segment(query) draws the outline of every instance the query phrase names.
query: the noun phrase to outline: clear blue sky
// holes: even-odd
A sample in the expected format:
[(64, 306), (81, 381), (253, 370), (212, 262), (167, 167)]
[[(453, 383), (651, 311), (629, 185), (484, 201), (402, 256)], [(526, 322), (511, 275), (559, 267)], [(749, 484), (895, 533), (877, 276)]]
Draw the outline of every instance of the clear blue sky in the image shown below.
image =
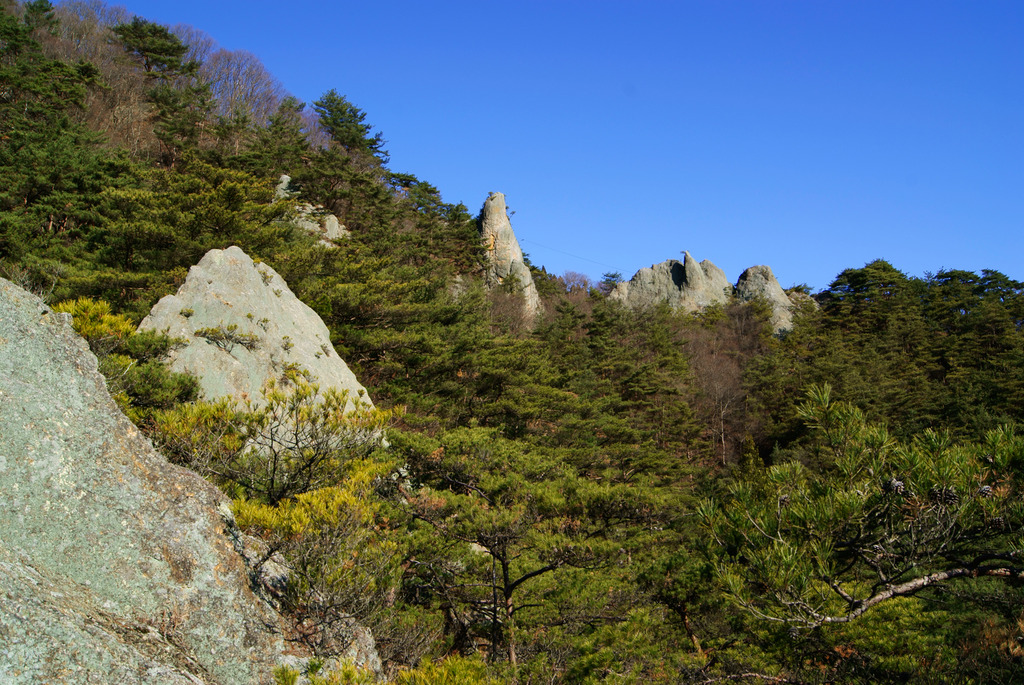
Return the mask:
[(582, 0), (325, 2), (244, 0), (129, 0), (121, 4), (140, 16), (166, 24), (187, 23), (212, 35), (223, 47), (253, 51), (293, 94), (308, 103), (334, 87), (367, 113), (367, 120), (386, 137), (394, 171), (412, 173), (438, 187), (447, 202), (464, 202), (475, 214), (490, 190), (505, 192), (521, 244), (534, 263), (555, 273), (620, 271), (628, 279), (638, 269), (689, 252), (720, 265), (733, 282), (748, 265), (769, 264), (784, 287), (804, 282), (820, 290), (842, 270), (882, 257), (913, 276), (942, 268), (995, 269), (1024, 281), (1024, 3), (1020, 0), (899, 0), (707, 0), (680, 2)]

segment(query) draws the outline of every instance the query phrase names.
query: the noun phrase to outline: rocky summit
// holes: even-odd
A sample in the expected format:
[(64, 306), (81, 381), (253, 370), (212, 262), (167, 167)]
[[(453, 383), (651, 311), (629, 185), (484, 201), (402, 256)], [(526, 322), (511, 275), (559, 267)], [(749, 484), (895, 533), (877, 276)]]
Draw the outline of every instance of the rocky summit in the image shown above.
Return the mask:
[(542, 305), (530, 271), (525, 263), (524, 256), (509, 220), (504, 194), (492, 191), (483, 205), (480, 224), (481, 237), (488, 257), (487, 280), (490, 284), (505, 284), (510, 278), (514, 278), (524, 299), (524, 306), (527, 317), (531, 320), (541, 311)]
[(760, 298), (771, 308), (771, 324), (776, 333), (791, 329), (795, 304), (792, 298), (783, 290), (769, 267), (765, 266), (750, 267), (740, 277), (735, 287), (729, 281), (724, 272), (707, 259), (698, 263), (687, 251), (682, 262), (672, 259), (638, 271), (630, 281), (617, 283), (608, 296), (632, 309), (641, 309), (663, 302), (674, 308), (689, 312), (698, 312), (714, 304), (726, 304), (735, 294), (742, 302)]
[(226, 497), (196, 474), (168, 463), (118, 410), (85, 342), (72, 329), (69, 315), (52, 313), (38, 298), (0, 278), (0, 630), (0, 683), (251, 683), (271, 680), (271, 670), (285, 653), (280, 617), (250, 591), (249, 571), (235, 546), (237, 539)]
[(634, 309), (647, 307), (664, 301), (674, 308), (690, 311), (697, 311), (713, 304), (728, 302), (732, 292), (732, 286), (724, 272), (707, 259), (699, 263), (686, 251), (683, 262), (673, 259), (639, 270), (630, 281), (618, 283), (609, 296)]
[(191, 268), (185, 281), (176, 294), (162, 298), (140, 325), (140, 329), (163, 331), (184, 341), (184, 345), (170, 354), (169, 363), (172, 371), (192, 373), (198, 377), (205, 399), (232, 397), (238, 400), (249, 400), (258, 406), (262, 403), (262, 391), (268, 381), (280, 377), (289, 369), (304, 369), (322, 389), (333, 388), (349, 392), (350, 404), (358, 398), (367, 408), (373, 404), (365, 389), (331, 345), (329, 331), (321, 318), (294, 295), (280, 275), (266, 264), (256, 264), (240, 248), (232, 246), (224, 250), (210, 250), (197, 265)]

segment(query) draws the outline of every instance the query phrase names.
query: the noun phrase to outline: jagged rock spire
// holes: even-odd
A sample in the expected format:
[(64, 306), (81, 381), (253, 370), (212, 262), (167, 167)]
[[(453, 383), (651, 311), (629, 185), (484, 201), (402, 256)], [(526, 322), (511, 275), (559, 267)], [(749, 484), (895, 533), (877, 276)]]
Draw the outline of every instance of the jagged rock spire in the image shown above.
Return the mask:
[(517, 281), (519, 290), (523, 297), (526, 313), (531, 321), (541, 310), (542, 305), (529, 269), (525, 263), (523, 254), (512, 228), (508, 215), (504, 194), (497, 192), (491, 192), (484, 204), (481, 216), (480, 228), (481, 238), (487, 251), (488, 263), (486, 274), (487, 280), (490, 285), (504, 284), (512, 276)]
[(758, 297), (763, 298), (771, 308), (773, 330), (778, 333), (792, 328), (794, 303), (781, 287), (768, 266), (753, 266), (742, 273), (734, 289), (723, 271), (708, 260), (697, 263), (687, 251), (682, 262), (672, 259), (638, 271), (629, 282), (619, 282), (608, 296), (633, 309), (640, 309), (664, 302), (677, 309), (696, 312), (717, 303), (726, 304), (734, 294), (742, 301), (748, 301)]

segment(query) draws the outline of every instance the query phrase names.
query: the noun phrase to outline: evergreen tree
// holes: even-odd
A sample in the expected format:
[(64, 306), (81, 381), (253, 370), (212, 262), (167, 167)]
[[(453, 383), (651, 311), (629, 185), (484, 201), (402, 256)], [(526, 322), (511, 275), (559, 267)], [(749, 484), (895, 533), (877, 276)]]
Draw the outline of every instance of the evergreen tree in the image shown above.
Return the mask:
[(166, 27), (136, 16), (129, 22), (116, 25), (112, 29), (124, 45), (125, 51), (140, 62), (146, 74), (152, 79), (168, 80), (195, 70), (199, 66), (183, 60), (189, 48)]
[(608, 583), (597, 571), (622, 558), (627, 548), (640, 539), (628, 540), (626, 532), (653, 520), (657, 500), (639, 489), (595, 483), (575, 476), (555, 456), (528, 450), (485, 429), (463, 429), (446, 433), (438, 442), (414, 435), (403, 438), (397, 446), (421, 487), (411, 500), (413, 516), (428, 526), (408, 582), (421, 587), (442, 604), (457, 647), (466, 648), (471, 637), (478, 636), (489, 640), (491, 659), (502, 658), (515, 665), (538, 628), (547, 622), (564, 621), (568, 612), (555, 616), (540, 598), (560, 596), (569, 603), (584, 601), (590, 622), (612, 621), (607, 594), (601, 601), (601, 587), (568, 587), (566, 583)]
[(343, 96), (338, 94), (333, 88), (312, 104), (318, 116), (318, 123), (330, 137), (332, 141), (347, 151), (367, 153), (376, 157), (383, 163), (387, 163), (389, 154), (382, 148), (385, 143), (380, 132), (370, 135), (373, 127), (365, 123), (366, 114)]
[(209, 84), (196, 78), (200, 65), (194, 61), (184, 61), (189, 47), (166, 27), (134, 16), (131, 22), (117, 25), (111, 29), (121, 40), (127, 53), (139, 62), (152, 85), (148, 92), (148, 98), (154, 108), (155, 134), (162, 144), (164, 150), (163, 161), (169, 166), (174, 166), (180, 159), (184, 151), (197, 149), (213, 109)]
[(261, 177), (286, 175), (294, 175), (312, 160), (312, 151), (304, 129), (304, 122), (301, 115), (305, 105), (292, 97), (285, 97), (265, 127), (258, 127), (254, 133), (252, 143), (228, 163), (240, 166), (254, 175)]
[(117, 178), (126, 166), (123, 158), (103, 152), (99, 147), (99, 139), (74, 121), (72, 115), (82, 107), (88, 86), (94, 82), (95, 69), (87, 63), (72, 65), (46, 57), (33, 35), (34, 27), (53, 25), (48, 3), (36, 2), (26, 7), (24, 22), (0, 6), (0, 89), (6, 94), (0, 100), (0, 225), (0, 258), (37, 262), (52, 249), (75, 241), (100, 219), (97, 210), (99, 192), (105, 187), (116, 187), (120, 182)]

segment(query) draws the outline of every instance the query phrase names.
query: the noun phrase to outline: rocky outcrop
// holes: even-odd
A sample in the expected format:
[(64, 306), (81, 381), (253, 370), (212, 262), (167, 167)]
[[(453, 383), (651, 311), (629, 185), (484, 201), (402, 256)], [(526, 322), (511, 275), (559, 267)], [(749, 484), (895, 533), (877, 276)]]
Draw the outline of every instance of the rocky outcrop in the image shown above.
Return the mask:
[(794, 304), (778, 282), (769, 266), (760, 265), (751, 267), (744, 271), (739, 278), (736, 285), (736, 295), (742, 301), (760, 299), (771, 308), (771, 323), (776, 333), (792, 329)]
[(303, 368), (322, 389), (331, 388), (348, 391), (350, 400), (361, 399), (365, 407), (373, 406), (367, 392), (331, 345), (329, 331), (318, 315), (295, 296), (281, 277), (266, 264), (256, 264), (239, 248), (234, 246), (224, 250), (210, 250), (197, 265), (191, 268), (185, 281), (176, 294), (162, 298), (140, 325), (140, 329), (163, 331), (186, 342), (169, 355), (171, 370), (196, 374), (206, 400), (225, 397), (251, 401), (258, 406), (262, 403), (261, 391), (269, 379), (281, 377), (290, 368)]
[[(340, 222), (337, 216), (329, 213), (322, 207), (312, 205), (308, 203), (301, 203), (296, 206), (296, 213), (291, 219), (294, 224), (305, 231), (321, 238), (321, 243), (328, 247), (334, 247), (337, 242), (347, 237), (351, 233)], [(287, 175), (282, 175), (276, 188), (275, 199), (280, 200), (295, 196), (297, 194), (290, 189), (291, 177)]]
[(724, 272), (708, 260), (698, 263), (685, 251), (684, 261), (669, 260), (638, 271), (630, 281), (618, 283), (608, 296), (632, 309), (642, 309), (663, 302), (674, 308), (689, 312), (698, 312), (714, 304), (727, 304), (734, 294), (743, 302), (760, 298), (772, 308), (771, 323), (776, 334), (791, 329), (793, 324), (793, 312), (799, 305), (783, 290), (768, 266), (754, 266), (743, 272), (734, 288)]
[(541, 301), (529, 269), (526, 265), (523, 254), (512, 228), (508, 215), (504, 194), (492, 191), (484, 203), (481, 215), (480, 228), (481, 238), (487, 253), (488, 261), (486, 276), (490, 285), (504, 284), (510, 279), (514, 279), (524, 300), (524, 308), (528, 319), (532, 321), (541, 310)]
[(732, 292), (732, 286), (722, 270), (706, 259), (699, 263), (686, 251), (683, 262), (672, 259), (638, 271), (629, 282), (619, 282), (608, 296), (631, 308), (641, 309), (664, 301), (674, 308), (690, 312), (698, 311), (713, 304), (728, 302)]
[(285, 653), (280, 617), (251, 592), (248, 569), (228, 534), (232, 525), (226, 497), (197, 475), (168, 463), (116, 408), (86, 344), (71, 328), (69, 315), (55, 314), (38, 299), (0, 278), (0, 656), (0, 681), (7, 683), (244, 683), (272, 681), (271, 670)]

